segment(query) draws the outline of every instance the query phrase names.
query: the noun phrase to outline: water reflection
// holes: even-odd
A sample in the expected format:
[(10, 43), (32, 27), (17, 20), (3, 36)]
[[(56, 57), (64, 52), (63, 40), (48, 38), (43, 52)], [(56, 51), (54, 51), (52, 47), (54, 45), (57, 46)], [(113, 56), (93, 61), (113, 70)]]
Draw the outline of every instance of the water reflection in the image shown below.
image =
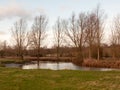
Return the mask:
[(118, 69), (113, 69), (103, 68), (99, 68), (85, 67), (81, 67), (74, 64), (70, 62), (53, 62), (45, 61), (41, 61), (38, 63), (37, 61), (33, 61), (29, 63), (28, 63), (21, 65), (23, 64), (16, 64), (12, 63), (8, 64), (5, 64), (6, 67), (13, 67), (25, 69), (44, 69), (59, 70), (65, 70), (63, 69), (68, 70), (75, 70), (90, 71), (107, 71), (116, 70), (120, 70)]
[(66, 62), (41, 62), (43, 61), (39, 62), (39, 67), (37, 63), (25, 65), (22, 66), (22, 69), (37, 69), (37, 68), (41, 69), (45, 69), (58, 70), (66, 69), (75, 70), (79, 70), (79, 67), (73, 64), (74, 63)]
[(85, 67), (81, 67), (74, 64), (70, 62), (50, 62), (46, 61), (48, 62), (44, 61), (40, 61), (39, 63), (39, 67), (37, 63), (38, 62), (34, 62), (34, 64), (23, 65), (22, 68), (23, 69), (39, 69), (37, 68), (41, 69), (45, 69), (58, 70), (65, 70), (63, 69), (70, 70), (78, 70), (89, 71), (93, 70), (91, 71), (105, 71), (118, 70), (116, 69), (103, 68), (99, 68)]

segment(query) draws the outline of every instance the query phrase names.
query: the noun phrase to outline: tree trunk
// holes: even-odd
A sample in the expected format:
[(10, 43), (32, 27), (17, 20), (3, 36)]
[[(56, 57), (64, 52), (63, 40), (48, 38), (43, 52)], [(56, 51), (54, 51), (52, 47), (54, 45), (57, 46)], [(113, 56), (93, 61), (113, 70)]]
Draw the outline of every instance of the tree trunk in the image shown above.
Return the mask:
[(40, 51), (38, 47), (37, 58), (37, 68), (38, 70), (40, 65), (39, 64), (40, 57), (39, 56)]
[(89, 58), (91, 61), (92, 57), (92, 49), (90, 44), (89, 49)]
[(59, 61), (59, 45), (57, 48), (57, 61)]
[(97, 56), (97, 60), (100, 60), (100, 47), (98, 45)]
[(22, 53), (20, 57), (21, 57), (21, 60), (24, 60), (24, 57)]

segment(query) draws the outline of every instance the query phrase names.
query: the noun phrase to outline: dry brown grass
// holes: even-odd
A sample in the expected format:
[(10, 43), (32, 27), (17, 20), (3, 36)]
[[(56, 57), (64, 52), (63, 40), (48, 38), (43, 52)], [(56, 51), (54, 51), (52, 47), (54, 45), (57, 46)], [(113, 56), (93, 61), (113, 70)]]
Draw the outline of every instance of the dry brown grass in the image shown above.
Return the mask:
[(92, 59), (94, 60), (86, 60), (88, 59), (84, 60), (83, 65), (82, 63), (83, 66), (92, 67), (97, 67), (110, 68), (120, 68), (120, 61), (118, 60), (98, 60), (100, 61), (96, 60)]

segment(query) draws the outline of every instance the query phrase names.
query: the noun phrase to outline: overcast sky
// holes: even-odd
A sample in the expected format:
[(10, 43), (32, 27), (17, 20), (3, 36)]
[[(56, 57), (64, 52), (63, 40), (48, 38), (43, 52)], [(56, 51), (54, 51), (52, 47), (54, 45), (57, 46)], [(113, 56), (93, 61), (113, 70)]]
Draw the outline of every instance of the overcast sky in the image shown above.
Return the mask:
[[(9, 40), (10, 42), (10, 29), (14, 22), (19, 19), (19, 18), (24, 17), (28, 18), (28, 22), (32, 22), (33, 17), (40, 14), (46, 14), (48, 16), (49, 20), (49, 26), (51, 27), (59, 15), (62, 18), (66, 18), (70, 17), (72, 12), (75, 12), (77, 14), (84, 11), (86, 12), (91, 10), (95, 8), (98, 5), (96, 4), (100, 4), (102, 9), (104, 9), (105, 13), (107, 16), (107, 25), (112, 22), (111, 21), (112, 17), (120, 13), (120, 0), (0, 0), (0, 39), (2, 38), (4, 40)], [(108, 31), (109, 33), (108, 29), (105, 31), (106, 33), (107, 36)], [(49, 35), (50, 40), (53, 37)], [(51, 32), (50, 30), (49, 32)]]

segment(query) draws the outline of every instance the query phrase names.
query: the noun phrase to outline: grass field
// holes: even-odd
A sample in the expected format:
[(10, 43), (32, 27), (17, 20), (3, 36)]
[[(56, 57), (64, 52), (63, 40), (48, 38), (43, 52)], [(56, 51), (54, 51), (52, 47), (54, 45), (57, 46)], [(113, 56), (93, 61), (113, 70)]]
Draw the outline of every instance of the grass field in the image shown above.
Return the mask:
[(60, 71), (44, 70), (28, 70), (4, 68), (0, 68), (0, 90), (120, 90), (120, 72), (116, 71), (103, 72), (97, 71), (78, 71), (64, 70)]

